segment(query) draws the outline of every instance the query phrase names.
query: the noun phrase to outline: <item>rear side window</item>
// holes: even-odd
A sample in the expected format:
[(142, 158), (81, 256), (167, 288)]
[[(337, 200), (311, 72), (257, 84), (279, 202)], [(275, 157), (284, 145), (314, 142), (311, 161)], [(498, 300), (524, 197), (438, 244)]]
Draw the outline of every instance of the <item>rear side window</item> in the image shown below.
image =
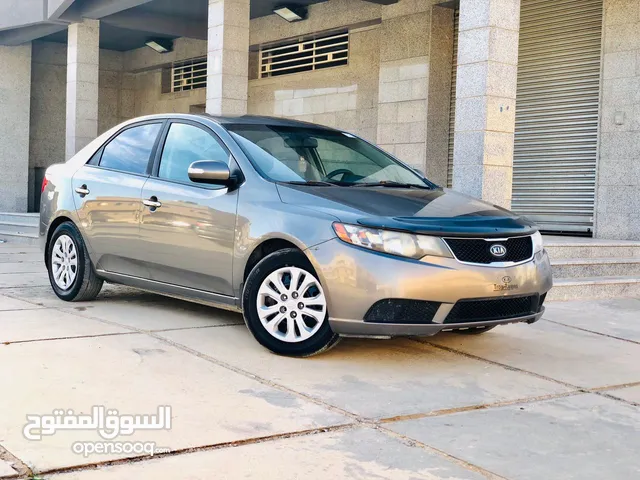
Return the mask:
[(101, 167), (122, 171), (135, 174), (145, 174), (154, 145), (161, 128), (162, 124), (159, 123), (155, 124), (149, 124), (133, 127), (126, 130), (121, 133), (105, 146), (100, 162)]

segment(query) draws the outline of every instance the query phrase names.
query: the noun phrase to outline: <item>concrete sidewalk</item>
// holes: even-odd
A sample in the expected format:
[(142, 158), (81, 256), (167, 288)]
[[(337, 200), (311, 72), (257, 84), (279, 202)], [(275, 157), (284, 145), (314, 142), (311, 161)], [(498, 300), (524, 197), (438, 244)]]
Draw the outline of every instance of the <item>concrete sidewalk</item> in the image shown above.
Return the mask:
[[(106, 286), (97, 301), (72, 305), (58, 300), (51, 291), (39, 251), (33, 247), (0, 244), (0, 478), (41, 478), (62, 480), (163, 479), (402, 479), (628, 479), (640, 477), (640, 299), (549, 303), (546, 317), (535, 325), (509, 325), (475, 337), (447, 334), (421, 339), (369, 340), (347, 339), (329, 353), (303, 360), (278, 357), (262, 349), (251, 337), (239, 315), (121, 287)], [(88, 413), (95, 404), (129, 414), (152, 414), (161, 404), (172, 407), (172, 430), (140, 431), (116, 441), (153, 442), (168, 453), (133, 459), (127, 454), (93, 454), (88, 457), (72, 452), (72, 443), (102, 440), (95, 431), (60, 431), (37, 442), (23, 436), (28, 414), (51, 414), (55, 408)]]

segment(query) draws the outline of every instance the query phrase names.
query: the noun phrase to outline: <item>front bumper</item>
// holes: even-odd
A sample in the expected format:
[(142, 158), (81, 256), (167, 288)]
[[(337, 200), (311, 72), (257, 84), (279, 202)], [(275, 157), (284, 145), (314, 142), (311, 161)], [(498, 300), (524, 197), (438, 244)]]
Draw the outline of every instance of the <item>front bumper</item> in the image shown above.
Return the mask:
[[(349, 245), (334, 239), (311, 248), (306, 252), (320, 278), (325, 290), (332, 329), (341, 335), (382, 337), (416, 335), (433, 335), (444, 330), (498, 325), (519, 322), (532, 323), (540, 319), (545, 309), (505, 318), (459, 323), (451, 323), (446, 320), (447, 315), (458, 301), (474, 299), (496, 299), (530, 295), (541, 296), (552, 288), (551, 266), (546, 251), (536, 254), (531, 261), (510, 267), (497, 267), (463, 264), (452, 258), (426, 257), (419, 261), (378, 253)], [(388, 299), (402, 299), (435, 302), (440, 304), (434, 317), (422, 323), (414, 319), (409, 323), (377, 323), (364, 320), (368, 311), (376, 302)]]

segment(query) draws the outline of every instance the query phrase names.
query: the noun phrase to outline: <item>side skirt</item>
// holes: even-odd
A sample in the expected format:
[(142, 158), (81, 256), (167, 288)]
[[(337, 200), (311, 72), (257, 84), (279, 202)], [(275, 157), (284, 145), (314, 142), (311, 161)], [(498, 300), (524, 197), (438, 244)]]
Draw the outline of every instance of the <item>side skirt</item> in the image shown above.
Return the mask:
[(120, 284), (133, 287), (142, 290), (184, 300), (207, 305), (235, 312), (241, 313), (240, 301), (237, 297), (233, 297), (166, 283), (129, 275), (110, 272), (103, 270), (97, 269), (96, 274), (107, 282)]

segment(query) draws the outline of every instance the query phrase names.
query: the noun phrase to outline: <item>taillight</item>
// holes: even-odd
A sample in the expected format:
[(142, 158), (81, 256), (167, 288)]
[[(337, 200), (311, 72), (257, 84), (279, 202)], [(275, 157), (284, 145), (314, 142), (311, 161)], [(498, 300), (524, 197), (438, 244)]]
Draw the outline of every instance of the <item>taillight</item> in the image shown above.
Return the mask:
[(41, 189), (41, 193), (44, 192), (45, 189), (48, 183), (48, 180), (45, 175), (45, 177), (43, 179)]

